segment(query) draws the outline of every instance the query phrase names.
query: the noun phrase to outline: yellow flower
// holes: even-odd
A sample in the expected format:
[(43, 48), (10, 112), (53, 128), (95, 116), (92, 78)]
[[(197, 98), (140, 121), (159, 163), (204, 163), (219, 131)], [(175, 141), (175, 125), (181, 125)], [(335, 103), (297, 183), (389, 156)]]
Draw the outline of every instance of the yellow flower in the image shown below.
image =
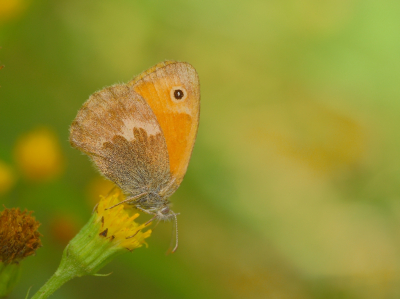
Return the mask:
[(64, 167), (64, 160), (58, 140), (54, 132), (47, 128), (39, 128), (23, 136), (21, 136), (17, 142), (14, 152), (15, 159), (23, 175), (28, 179), (34, 181), (45, 181), (53, 178), (59, 175), (62, 171)]
[(46, 283), (31, 299), (46, 298), (49, 296), (58, 288), (66, 282), (73, 278), (88, 275), (100, 275), (96, 273), (118, 255), (142, 246), (146, 244), (145, 239), (151, 235), (151, 230), (143, 231), (150, 223), (139, 224), (134, 221), (140, 214), (133, 212), (132, 208), (127, 208), (122, 204), (109, 209), (112, 206), (124, 200), (124, 196), (118, 188), (114, 188), (107, 197), (102, 197), (91, 218), (88, 222), (74, 238), (70, 242), (65, 249), (59, 267), (55, 273)]
[(119, 188), (114, 188), (110, 194), (106, 197), (102, 197), (96, 209), (97, 217), (96, 222), (101, 223), (99, 235), (110, 240), (115, 246), (117, 246), (132, 250), (146, 244), (145, 239), (149, 237), (151, 233), (151, 229), (145, 232), (141, 231), (149, 224), (137, 224), (134, 220), (139, 217), (139, 213), (133, 213), (133, 208), (126, 208), (123, 204), (110, 209), (106, 209), (124, 200), (124, 196)]
[(14, 185), (16, 181), (16, 178), (14, 172), (11, 167), (1, 161), (0, 162), (0, 195), (2, 195), (8, 192)]
[(24, 0), (0, 0), (0, 24), (4, 22), (18, 18), (26, 9), (28, 5), (28, 1)]

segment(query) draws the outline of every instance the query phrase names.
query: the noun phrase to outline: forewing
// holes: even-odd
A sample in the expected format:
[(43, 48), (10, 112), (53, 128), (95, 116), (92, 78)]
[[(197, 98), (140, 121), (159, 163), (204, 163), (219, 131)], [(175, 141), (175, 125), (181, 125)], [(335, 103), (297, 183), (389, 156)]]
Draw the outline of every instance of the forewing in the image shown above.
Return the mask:
[(170, 179), (168, 153), (166, 143), (161, 129), (154, 114), (145, 100), (126, 85), (114, 85), (93, 94), (83, 106), (70, 127), (70, 144), (89, 155), (103, 175), (118, 185), (124, 192), (135, 195), (148, 191), (157, 191), (165, 187)]
[[(188, 63), (172, 61), (167, 61), (157, 65), (133, 79), (128, 85), (144, 98), (149, 105), (156, 116), (164, 135), (168, 150), (171, 175), (175, 183), (174, 190), (178, 187), (185, 175), (195, 141), (199, 122), (200, 102), (200, 97), (199, 80), (196, 70)], [(182, 86), (187, 92), (187, 96), (184, 101), (174, 101), (171, 97), (171, 88)]]

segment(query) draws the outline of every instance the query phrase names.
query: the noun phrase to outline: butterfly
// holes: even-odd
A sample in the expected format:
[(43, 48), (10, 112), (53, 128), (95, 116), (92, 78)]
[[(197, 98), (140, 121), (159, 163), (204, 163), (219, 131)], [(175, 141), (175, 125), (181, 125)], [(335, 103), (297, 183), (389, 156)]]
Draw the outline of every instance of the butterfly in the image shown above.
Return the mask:
[(145, 71), (126, 84), (117, 84), (103, 89), (91, 95), (79, 111), (70, 128), (70, 144), (89, 156), (102, 175), (120, 187), (126, 195), (126, 199), (118, 204), (127, 203), (144, 212), (153, 215), (152, 219), (167, 220), (174, 218), (176, 223), (176, 214), (170, 208), (169, 198), (180, 186), (188, 166), (198, 130), (200, 107), (200, 86), (197, 72), (189, 63), (173, 61), (164, 61)]

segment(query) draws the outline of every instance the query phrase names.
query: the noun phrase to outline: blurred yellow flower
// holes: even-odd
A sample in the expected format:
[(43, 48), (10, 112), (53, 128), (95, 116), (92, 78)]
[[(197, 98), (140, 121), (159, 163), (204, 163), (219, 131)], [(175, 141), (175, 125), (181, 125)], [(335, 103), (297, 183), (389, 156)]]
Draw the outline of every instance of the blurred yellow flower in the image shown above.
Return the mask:
[(115, 246), (117, 246), (132, 250), (146, 244), (145, 239), (151, 236), (151, 230), (147, 230), (146, 232), (142, 232), (143, 229), (147, 227), (150, 223), (138, 224), (133, 221), (140, 215), (137, 213), (133, 213), (133, 208), (127, 208), (122, 204), (110, 209), (106, 209), (124, 200), (125, 198), (120, 189), (116, 188), (106, 197), (102, 197), (96, 209), (97, 217), (95, 221), (101, 223), (99, 235), (109, 239)]
[(28, 5), (28, 1), (24, 0), (0, 0), (0, 24), (4, 23), (10, 20), (12, 20), (18, 17), (24, 12)]
[(64, 170), (64, 160), (59, 143), (58, 139), (53, 131), (47, 128), (38, 128), (25, 135), (21, 136), (17, 142), (14, 152), (15, 159), (23, 175), (28, 179), (34, 181), (45, 181), (53, 178), (59, 175)]
[(15, 173), (14, 172), (11, 167), (4, 163), (5, 162), (0, 161), (0, 195), (2, 195), (8, 192), (14, 185), (16, 181)]
[(93, 207), (99, 200), (99, 195), (102, 196), (107, 196), (110, 192), (115, 186), (115, 184), (108, 180), (104, 178), (99, 176), (92, 179), (89, 183), (87, 187), (87, 197), (90, 207)]

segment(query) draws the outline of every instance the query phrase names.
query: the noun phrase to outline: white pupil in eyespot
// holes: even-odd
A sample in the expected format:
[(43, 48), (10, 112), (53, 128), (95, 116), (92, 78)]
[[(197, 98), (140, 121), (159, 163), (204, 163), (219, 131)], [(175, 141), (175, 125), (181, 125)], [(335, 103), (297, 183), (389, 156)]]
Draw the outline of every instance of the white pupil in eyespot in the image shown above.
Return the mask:
[(177, 89), (174, 91), (174, 95), (175, 99), (179, 100), (183, 98), (184, 96), (184, 92), (182, 90), (178, 89)]

